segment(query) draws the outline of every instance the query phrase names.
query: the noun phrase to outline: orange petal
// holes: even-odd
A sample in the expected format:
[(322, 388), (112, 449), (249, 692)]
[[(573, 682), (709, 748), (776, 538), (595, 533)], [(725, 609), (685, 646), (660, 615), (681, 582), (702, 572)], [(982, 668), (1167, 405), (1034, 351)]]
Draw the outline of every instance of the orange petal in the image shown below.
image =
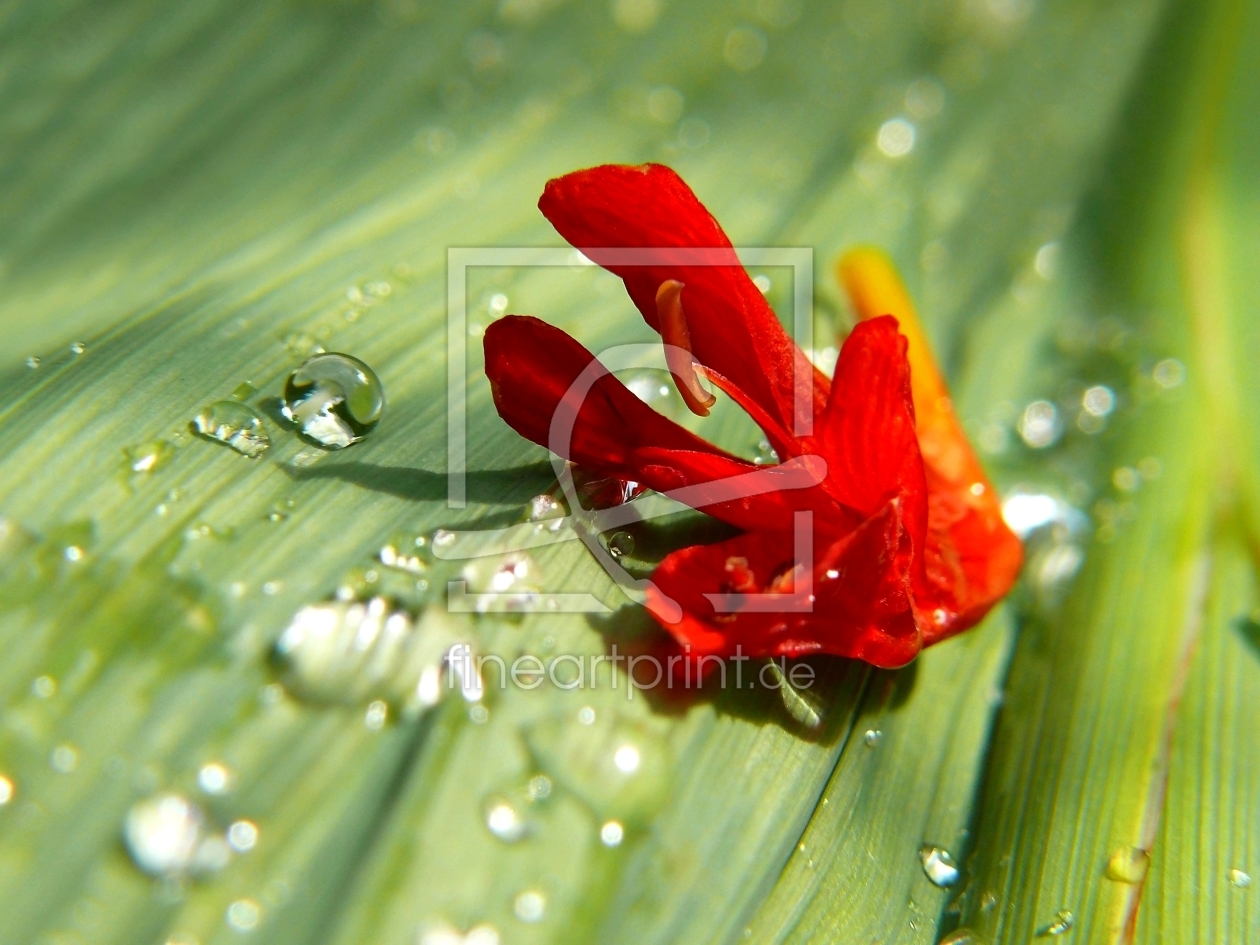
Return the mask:
[(915, 428), (927, 474), (929, 499), (928, 543), (925, 550), (926, 580), (916, 591), (916, 605), (926, 645), (973, 625), (1012, 587), (1022, 563), (1022, 545), (1002, 519), (1000, 500), (970, 446), (953, 409), (949, 394), (907, 291), (889, 257), (880, 250), (863, 247), (847, 253), (837, 264), (837, 274), (862, 321), (891, 313), (908, 341), (907, 357), (911, 367), (911, 389), (916, 418)]

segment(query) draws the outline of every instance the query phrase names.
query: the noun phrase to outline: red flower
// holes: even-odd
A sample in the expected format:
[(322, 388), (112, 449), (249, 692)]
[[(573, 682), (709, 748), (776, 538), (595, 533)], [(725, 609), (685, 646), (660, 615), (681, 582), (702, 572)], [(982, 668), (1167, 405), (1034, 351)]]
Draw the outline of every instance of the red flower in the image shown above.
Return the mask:
[[(720, 544), (684, 548), (669, 555), (654, 572), (648, 604), (664, 627), (694, 660), (708, 655), (793, 656), (816, 652), (859, 658), (879, 666), (902, 666), (924, 647), (973, 625), (1010, 589), (1022, 561), (1022, 546), (1001, 519), (999, 501), (962, 434), (909, 302), (888, 260), (872, 250), (859, 251), (843, 259), (839, 271), (862, 319), (845, 341), (831, 382), (808, 362), (743, 269), (722, 229), (681, 179), (666, 166), (609, 166), (577, 172), (548, 182), (539, 208), (572, 245), (623, 279), (633, 301), (666, 344), (667, 362), (690, 409), (704, 416), (713, 400), (698, 378), (705, 377), (739, 403), (759, 425), (783, 463), (768, 472), (785, 476), (783, 487), (740, 498), (722, 481), (767, 469), (731, 455), (652, 410), (611, 375), (604, 374), (580, 400), (567, 392), (594, 357), (569, 335), (533, 317), (510, 316), (493, 323), (484, 336), (486, 367), (497, 409), (506, 422), (528, 439), (546, 446), (556, 410), (577, 416), (563, 457), (595, 471), (664, 491), (693, 486), (691, 504), (745, 532)], [(802, 548), (796, 536), (800, 512), (809, 512), (813, 539)], [(648, 248), (646, 264), (624, 265), (624, 248)], [(705, 265), (677, 262), (678, 249), (703, 251)], [(812, 413), (812, 432), (800, 436), (798, 407)]]

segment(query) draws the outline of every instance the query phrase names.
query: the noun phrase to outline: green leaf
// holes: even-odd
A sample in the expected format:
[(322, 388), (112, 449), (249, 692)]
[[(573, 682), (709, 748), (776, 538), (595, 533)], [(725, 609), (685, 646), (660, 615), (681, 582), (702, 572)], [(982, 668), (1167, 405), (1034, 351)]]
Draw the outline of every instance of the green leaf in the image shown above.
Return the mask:
[[(1247, 727), (1260, 677), (1249, 627), (1257, 436), (1249, 417), (1254, 279), (1255, 14), (1224, 2), (1190, 8), (1131, 0), (1022, 2), (616, 3), (221, 0), (184, 6), (13, 2), (0, 11), (0, 321), (7, 335), (0, 373), (0, 769), (13, 793), (0, 807), (0, 941), (418, 942), (426, 931), (493, 927), (504, 942), (934, 941), (960, 923), (1001, 941), (1024, 940), (1070, 909), (1078, 938), (1117, 938), (1115, 916), (1137, 907), (1139, 938), (1203, 940), (1246, 932), (1248, 892), (1227, 882), (1254, 848)], [(814, 253), (815, 348), (825, 348), (849, 320), (829, 270), (838, 252), (857, 242), (885, 245), (906, 271), (969, 427), (1001, 488), (1055, 496), (1096, 515), (1080, 578), (1067, 589), (1085, 531), (1034, 536), (1024, 586), (981, 626), (895, 673), (824, 658), (794, 714), (765, 685), (664, 701), (633, 690), (605, 663), (594, 689), (499, 687), (491, 670), (482, 704), (416, 702), (417, 678), (453, 640), (502, 658), (635, 652), (659, 632), (575, 541), (532, 551), (529, 570), (546, 593), (594, 593), (612, 614), (447, 614), (445, 585), (464, 567), (419, 553), (421, 574), (382, 564), (382, 548), (409, 554), (435, 531), (512, 525), (554, 480), (544, 457), (494, 415), (475, 331), (507, 306), (565, 327), (591, 349), (652, 337), (612, 276), (591, 267), (469, 270), (467, 508), (447, 507), (447, 248), (559, 244), (533, 206), (547, 178), (594, 162), (647, 160), (676, 166), (741, 246), (809, 246)], [(388, 402), (381, 426), (348, 452), (320, 453), (276, 413), (287, 374), (319, 347), (359, 356), (382, 377)], [(276, 660), (274, 645), (304, 606), (329, 604), (338, 591), (388, 594), (414, 621), (384, 668), (346, 650), (331, 663)], [(188, 798), (204, 811), (203, 839), (247, 821), (258, 836), (200, 875), (146, 876), (124, 842), (129, 810), (166, 793)], [(273, 446), (255, 461), (189, 431), (208, 403), (236, 396), (261, 412)], [(635, 568), (717, 532), (691, 515), (636, 531)], [(1056, 401), (1070, 431), (1048, 450), (1025, 447), (1014, 426), (1023, 404)], [(726, 403), (696, 430), (749, 456), (760, 434)], [(1152, 850), (1145, 887), (1105, 879), (1107, 857), (1128, 845)], [(1071, 426), (1086, 385), (1109, 385), (1119, 405), (1093, 432)], [(919, 854), (924, 843), (949, 849), (963, 876), (951, 890), (931, 884)], [(909, 154), (879, 149), (880, 126), (900, 116), (915, 126)], [(792, 323), (791, 271), (769, 266), (771, 302)], [(1170, 357), (1188, 365), (1190, 383), (1164, 390), (1151, 366)], [(1215, 527), (1232, 500), (1244, 525)]]

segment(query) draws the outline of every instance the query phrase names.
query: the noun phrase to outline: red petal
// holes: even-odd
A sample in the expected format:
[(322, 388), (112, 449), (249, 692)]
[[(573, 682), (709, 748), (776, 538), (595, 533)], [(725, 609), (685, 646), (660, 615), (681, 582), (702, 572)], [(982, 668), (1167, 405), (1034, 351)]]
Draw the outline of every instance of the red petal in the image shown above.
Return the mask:
[(829, 540), (819, 532), (814, 535), (813, 611), (806, 613), (740, 611), (720, 614), (706, 594), (765, 592), (774, 575), (784, 573), (795, 559), (792, 532), (753, 532), (719, 544), (686, 548), (668, 556), (653, 573), (654, 596), (665, 595), (684, 609), (680, 623), (663, 625), (694, 660), (702, 655), (795, 656), (814, 651), (856, 658), (884, 667), (905, 665), (917, 654), (922, 644), (912, 611), (908, 573), (913, 558), (901, 511), (901, 501), (894, 499), (841, 540)]
[(821, 488), (774, 490), (734, 500), (722, 481), (749, 474), (779, 476), (792, 473), (787, 467), (760, 467), (723, 452), (647, 406), (611, 374), (602, 374), (579, 405), (570, 388), (596, 358), (565, 332), (531, 316), (508, 316), (491, 324), (484, 337), (486, 369), (498, 413), (518, 434), (550, 449), (553, 418), (577, 413), (570, 436), (555, 443), (553, 452), (600, 473), (638, 482), (658, 491), (709, 484), (690, 505), (741, 528), (789, 526), (793, 509), (815, 509), (826, 523), (844, 520), (844, 514)]
[(859, 323), (843, 343), (836, 368), (834, 381), (821, 428), (821, 451), (829, 466), (827, 489), (840, 502), (869, 517), (894, 496), (903, 496), (902, 517), (915, 550), (923, 549), (927, 525), (927, 485), (916, 433), (905, 338), (899, 334), (896, 320), (888, 316)]
[[(662, 283), (672, 279), (684, 283), (682, 298), (694, 354), (700, 363), (721, 373), (765, 408), (782, 427), (793, 428), (795, 376), (812, 388), (807, 402), (820, 412), (827, 396), (828, 380), (814, 369), (780, 324), (775, 314), (743, 269), (724, 231), (676, 172), (659, 164), (636, 165), (606, 165), (572, 173), (548, 182), (538, 206), (565, 239), (625, 281), (626, 289), (650, 326), (659, 331), (655, 294)], [(682, 248), (712, 249), (706, 256), (721, 265), (681, 265), (658, 253), (660, 261), (645, 265), (620, 265), (600, 248)]]

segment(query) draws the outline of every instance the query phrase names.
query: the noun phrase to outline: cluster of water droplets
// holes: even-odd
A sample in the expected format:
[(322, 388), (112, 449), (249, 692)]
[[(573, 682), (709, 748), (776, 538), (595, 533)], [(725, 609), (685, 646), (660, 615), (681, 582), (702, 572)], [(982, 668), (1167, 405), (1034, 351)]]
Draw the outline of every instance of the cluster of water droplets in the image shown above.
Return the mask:
[[(138, 801), (128, 810), (123, 827), (124, 841), (132, 860), (139, 869), (152, 876), (171, 879), (202, 878), (221, 871), (235, 855), (248, 853), (257, 845), (260, 835), (259, 827), (251, 820), (237, 819), (225, 830), (215, 829), (201, 806), (176, 793), (159, 793)], [(218, 784), (203, 767), (200, 780), (215, 788)], [(208, 793), (223, 793), (220, 789)]]
[(237, 452), (250, 458), (257, 458), (267, 451), (271, 442), (262, 417), (251, 406), (236, 400), (220, 400), (207, 405), (192, 420), (193, 429), (202, 436), (224, 444)]
[(440, 702), (447, 690), (456, 689), (468, 703), (476, 703), (485, 695), (474, 655), (461, 626), (441, 608), (424, 608), (418, 615), (382, 596), (365, 600), (330, 600), (301, 608), (275, 644), (275, 656), (283, 668), (285, 684), (298, 696), (315, 701), (367, 706), (364, 724), (375, 729), (382, 727), (392, 708), (406, 717), (414, 717)]

